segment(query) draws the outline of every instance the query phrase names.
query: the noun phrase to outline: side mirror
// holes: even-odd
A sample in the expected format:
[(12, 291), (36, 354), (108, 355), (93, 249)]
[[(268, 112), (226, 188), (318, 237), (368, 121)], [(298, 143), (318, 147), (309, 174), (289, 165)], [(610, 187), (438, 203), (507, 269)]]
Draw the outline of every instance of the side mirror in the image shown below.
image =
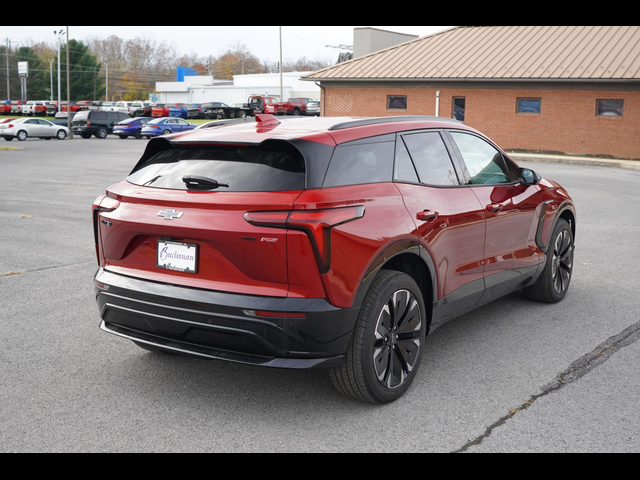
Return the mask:
[(522, 185), (530, 186), (539, 184), (542, 179), (541, 176), (534, 171), (530, 169), (521, 168), (519, 172), (519, 180)]

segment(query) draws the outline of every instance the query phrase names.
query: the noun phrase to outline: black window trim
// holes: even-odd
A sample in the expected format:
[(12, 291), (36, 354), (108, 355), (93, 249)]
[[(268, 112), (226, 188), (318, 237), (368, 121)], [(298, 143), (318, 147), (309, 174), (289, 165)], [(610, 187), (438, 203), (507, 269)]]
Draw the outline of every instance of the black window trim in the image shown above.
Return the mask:
[(461, 177), (459, 172), (459, 178), (464, 178), (464, 183), (460, 186), (467, 187), (491, 187), (489, 188), (515, 186), (520, 184), (520, 179), (510, 183), (486, 184), (470, 184), (471, 176), (466, 166), (464, 159), (451, 134), (452, 132), (466, 134), (474, 136), (486, 142), (500, 152), (505, 162), (505, 166), (508, 170), (507, 162), (511, 162), (517, 171), (520, 168), (503, 150), (490, 140), (483, 136), (470, 131), (457, 129), (447, 129), (444, 133), (454, 152), (457, 159), (458, 168), (461, 170), (462, 175)]

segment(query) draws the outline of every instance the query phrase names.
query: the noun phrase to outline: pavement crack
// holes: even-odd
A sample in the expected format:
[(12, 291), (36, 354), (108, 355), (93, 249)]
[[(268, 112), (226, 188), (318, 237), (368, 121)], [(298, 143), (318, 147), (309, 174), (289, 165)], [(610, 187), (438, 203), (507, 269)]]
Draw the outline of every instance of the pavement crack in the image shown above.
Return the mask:
[(517, 408), (510, 409), (507, 414), (486, 429), (483, 434), (472, 440), (459, 449), (451, 453), (463, 453), (475, 446), (482, 444), (484, 440), (491, 436), (494, 431), (502, 426), (515, 416), (531, 407), (537, 400), (563, 388), (568, 385), (577, 381), (605, 362), (618, 351), (640, 339), (640, 322), (637, 322), (620, 333), (608, 339), (591, 352), (574, 362), (551, 382), (542, 388), (541, 393), (533, 396)]
[(87, 261), (69, 264), (63, 265), (53, 266), (40, 268), (27, 271), (26, 270), (18, 271), (11, 271), (0, 273), (0, 278), (5, 277), (21, 275), (49, 270), (64, 268), (82, 265), (94, 262), (91, 260)]

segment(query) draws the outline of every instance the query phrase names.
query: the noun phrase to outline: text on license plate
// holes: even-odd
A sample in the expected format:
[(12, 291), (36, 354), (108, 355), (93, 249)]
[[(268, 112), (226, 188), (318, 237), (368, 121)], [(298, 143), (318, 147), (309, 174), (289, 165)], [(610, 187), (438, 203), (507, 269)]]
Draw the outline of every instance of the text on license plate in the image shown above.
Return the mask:
[(198, 246), (196, 245), (158, 240), (157, 263), (158, 268), (189, 273), (197, 273), (198, 259)]

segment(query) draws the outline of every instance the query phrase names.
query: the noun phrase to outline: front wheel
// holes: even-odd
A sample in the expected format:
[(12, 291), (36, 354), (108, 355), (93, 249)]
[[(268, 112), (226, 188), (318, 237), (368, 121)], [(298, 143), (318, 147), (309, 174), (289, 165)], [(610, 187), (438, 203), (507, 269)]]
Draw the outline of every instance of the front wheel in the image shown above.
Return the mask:
[(330, 371), (331, 378), (336, 388), (345, 396), (371, 404), (384, 404), (393, 402), (403, 396), (415, 379), (423, 353), (427, 329), (426, 310), (421, 290), (413, 279), (404, 273), (393, 271), (382, 271), (374, 281), (364, 300), (359, 314), (353, 339), (346, 355), (345, 365)]
[(59, 130), (56, 136), (58, 140), (65, 140), (67, 136), (67, 133), (63, 130)]
[(551, 237), (551, 242), (548, 248), (547, 254), (547, 258), (544, 269), (536, 284), (523, 289), (526, 297), (532, 300), (544, 303), (558, 303), (564, 299), (569, 289), (573, 273), (574, 257), (575, 250), (573, 233), (570, 224), (562, 218), (557, 224)]
[(119, 135), (119, 138), (124, 140), (125, 139), (129, 138), (128, 137), (127, 135)]

